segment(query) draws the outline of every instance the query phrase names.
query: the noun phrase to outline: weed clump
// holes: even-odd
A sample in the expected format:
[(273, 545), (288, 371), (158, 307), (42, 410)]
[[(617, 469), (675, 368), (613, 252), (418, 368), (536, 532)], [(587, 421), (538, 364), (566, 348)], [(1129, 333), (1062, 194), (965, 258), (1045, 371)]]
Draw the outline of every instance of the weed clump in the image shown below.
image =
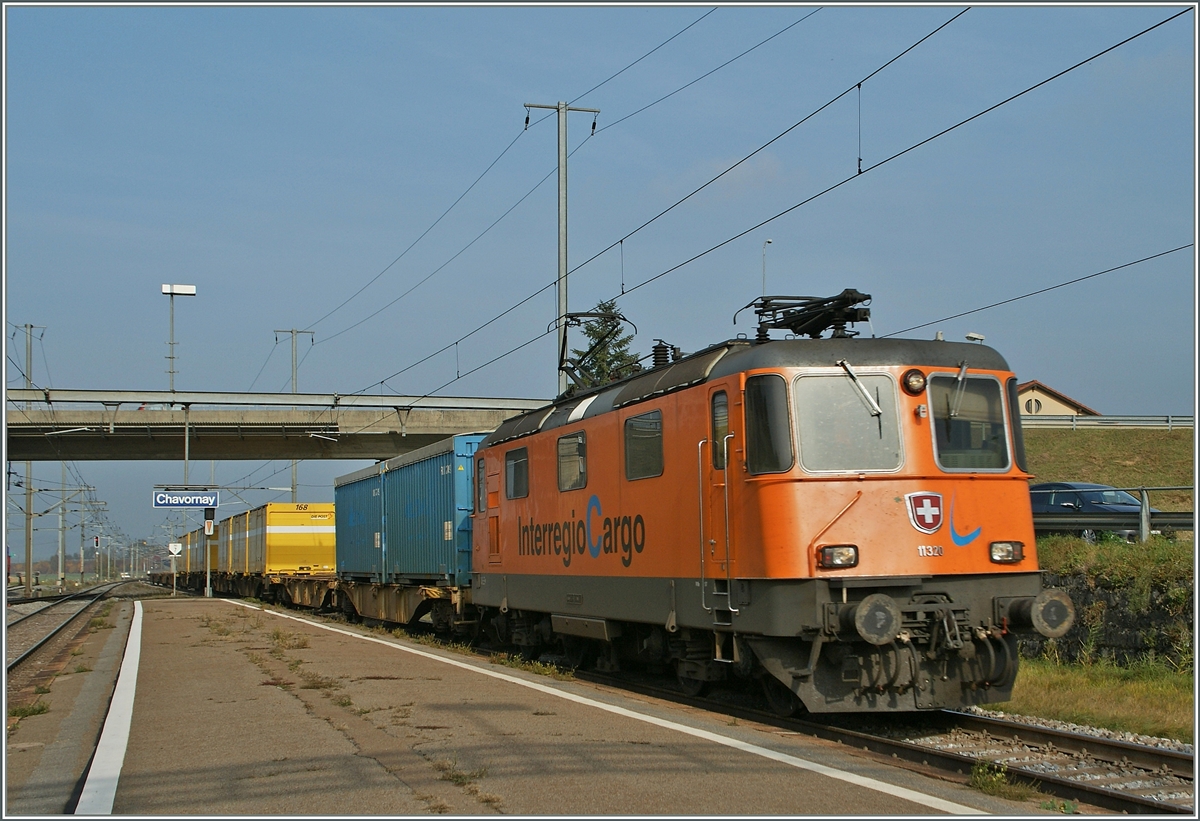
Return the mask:
[(337, 680), (333, 678), (324, 677), (318, 674), (309, 672), (301, 672), (299, 676), (303, 679), (304, 683), (300, 685), (300, 689), (308, 689), (329, 690), (342, 688), (342, 684)]
[(45, 714), (49, 711), (49, 705), (45, 702), (39, 700), (31, 704), (23, 705), (13, 705), (9, 706), (7, 713), (9, 717), (24, 718), (29, 716)]
[(1039, 793), (1035, 788), (1024, 784), (1012, 782), (1009, 777), (1005, 764), (977, 761), (972, 768), (969, 782), (971, 786), (986, 794), (1015, 801), (1023, 801)]
[(490, 663), (517, 669), (560, 680), (574, 680), (574, 672), (569, 669), (564, 669), (552, 664), (543, 663), (539, 661), (522, 659), (519, 655), (498, 653), (494, 653), (489, 658)]
[(277, 650), (302, 649), (309, 647), (309, 641), (308, 637), (301, 634), (288, 632), (275, 628), (270, 635), (270, 640)]

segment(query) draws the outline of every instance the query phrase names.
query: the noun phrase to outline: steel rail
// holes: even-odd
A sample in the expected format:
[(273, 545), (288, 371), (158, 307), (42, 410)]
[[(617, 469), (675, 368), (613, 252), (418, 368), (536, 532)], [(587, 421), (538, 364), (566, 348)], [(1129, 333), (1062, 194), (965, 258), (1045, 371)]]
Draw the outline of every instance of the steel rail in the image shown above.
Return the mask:
[(1162, 748), (1151, 747), (1113, 739), (1100, 738), (1064, 730), (951, 711), (946, 711), (953, 726), (978, 730), (1006, 737), (1019, 736), (1021, 741), (1042, 744), (1050, 743), (1060, 750), (1075, 753), (1085, 753), (1092, 757), (1115, 763), (1124, 760), (1137, 767), (1149, 770), (1163, 769), (1181, 777), (1192, 778), (1194, 771), (1194, 754)]
[(90, 606), (117, 587), (131, 582), (118, 582), (108, 585), (104, 591), (93, 588), (56, 601), (48, 607), (22, 617), (7, 625), (6, 630), (13, 625), (17, 624), (32, 616), (45, 614), (52, 607), (59, 605), (74, 598), (81, 598), (86, 594), (96, 594), (81, 609), (69, 617), (20, 655), (6, 664), (6, 673), (10, 672), (26, 660), (71, 623)]
[[(899, 717), (874, 714), (867, 716), (831, 717), (821, 720), (780, 717), (766, 711), (714, 701), (703, 697), (690, 697), (671, 687), (576, 670), (575, 678), (745, 719), (799, 734), (809, 735), (922, 766), (962, 774), (968, 773), (983, 759), (923, 746), (837, 725), (839, 720), (867, 720), (878, 722)], [(1194, 815), (1193, 809), (1039, 772), (1030, 772), (1011, 764), (1006, 766), (1006, 773), (1012, 778), (1035, 787), (1060, 799), (1080, 801), (1117, 812), (1180, 814)], [(1032, 740), (1036, 733), (1044, 733), (1047, 739), (1060, 731), (992, 719), (996, 728), (1009, 724), (1013, 735)], [(939, 724), (977, 717), (946, 711), (934, 713), (902, 714), (905, 719), (934, 717)], [(1097, 757), (1096, 752), (1114, 744), (1106, 739), (1084, 736), (1088, 754)], [(1182, 764), (1182, 760), (1192, 761), (1188, 754), (1174, 754), (1168, 757), (1172, 765), (1183, 767), (1187, 777), (1191, 778), (1191, 766)], [(1160, 752), (1153, 748), (1140, 748), (1143, 756)], [(1079, 734), (1064, 733), (1063, 750), (1068, 742), (1065, 737)]]

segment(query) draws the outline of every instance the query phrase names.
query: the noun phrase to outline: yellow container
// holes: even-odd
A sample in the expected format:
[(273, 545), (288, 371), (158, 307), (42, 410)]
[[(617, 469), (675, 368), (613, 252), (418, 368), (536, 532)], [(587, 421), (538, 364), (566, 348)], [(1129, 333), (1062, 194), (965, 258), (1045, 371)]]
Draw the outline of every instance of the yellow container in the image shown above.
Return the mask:
[(184, 546), (184, 572), (205, 572), (204, 554), (205, 542), (209, 542), (209, 570), (216, 570), (218, 557), (216, 542), (210, 537), (206, 537), (202, 528), (187, 533), (181, 540)]
[(231, 532), (230, 528), (232, 517), (216, 523), (215, 529), (218, 546), (218, 552), (217, 567), (221, 572), (228, 573), (233, 571)]
[(273, 575), (331, 574), (335, 572), (335, 508), (333, 503), (272, 503), (248, 512), (247, 566), (250, 573)]
[(229, 549), (231, 557), (231, 572), (238, 574), (245, 574), (249, 573), (248, 556), (248, 527), (249, 511), (231, 517), (222, 524), (227, 524), (229, 532)]

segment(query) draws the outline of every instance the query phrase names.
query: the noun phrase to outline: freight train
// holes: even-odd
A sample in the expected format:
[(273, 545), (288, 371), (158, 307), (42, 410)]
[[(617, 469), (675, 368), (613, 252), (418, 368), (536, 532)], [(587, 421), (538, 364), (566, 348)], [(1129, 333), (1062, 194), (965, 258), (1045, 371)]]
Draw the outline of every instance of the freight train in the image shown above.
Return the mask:
[(1037, 560), (1014, 375), (998, 352), (981, 344), (861, 337), (846, 326), (868, 319), (867, 295), (849, 289), (836, 297), (764, 297), (752, 303), (759, 320), (756, 339), (732, 339), (688, 356), (657, 355), (653, 369), (516, 416), (486, 435), (461, 436), (337, 480), (337, 580), (285, 578), (276, 589), (293, 602), (340, 607), (346, 614), (406, 623), (427, 617), (437, 628), (605, 669), (636, 665), (672, 670), (689, 694), (722, 680), (758, 681), (775, 712), (898, 712), (1002, 702), (1009, 699), (1017, 668), (1017, 636), (1023, 632), (1062, 637), (1074, 621), (1074, 607), (1064, 591), (1044, 588)]

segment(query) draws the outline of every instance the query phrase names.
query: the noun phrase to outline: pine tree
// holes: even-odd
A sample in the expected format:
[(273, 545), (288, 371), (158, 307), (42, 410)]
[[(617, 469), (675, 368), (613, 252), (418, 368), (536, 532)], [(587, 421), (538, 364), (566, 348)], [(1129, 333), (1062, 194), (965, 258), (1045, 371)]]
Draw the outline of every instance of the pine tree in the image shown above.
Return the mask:
[[(580, 363), (578, 374), (585, 388), (597, 387), (625, 377), (640, 370), (637, 355), (628, 349), (633, 339), (632, 334), (621, 334), (621, 321), (613, 317), (592, 318), (582, 324), (581, 329), (588, 342), (584, 349), (572, 349), (571, 356), (577, 361), (594, 345), (607, 335), (612, 334), (592, 355), (588, 360)], [(594, 313), (616, 314), (616, 300), (600, 301), (594, 309)]]

